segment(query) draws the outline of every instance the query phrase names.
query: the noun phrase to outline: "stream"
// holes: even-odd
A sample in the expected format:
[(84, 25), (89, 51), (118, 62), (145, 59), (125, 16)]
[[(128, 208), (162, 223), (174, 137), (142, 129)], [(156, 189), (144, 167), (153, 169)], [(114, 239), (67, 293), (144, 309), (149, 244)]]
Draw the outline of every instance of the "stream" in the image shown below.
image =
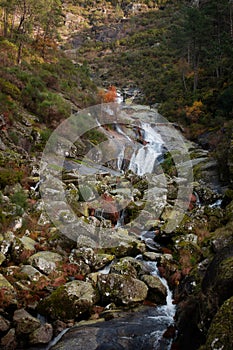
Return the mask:
[[(141, 260), (149, 270), (151, 275), (157, 276), (166, 288), (167, 292), (166, 304), (162, 306), (142, 306), (133, 311), (129, 310), (121, 313), (121, 316), (105, 322), (95, 322), (89, 325), (82, 322), (69, 329), (65, 329), (62, 333), (45, 347), (40, 349), (48, 350), (51, 349), (77, 349), (81, 350), (108, 349), (129, 349), (145, 350), (152, 349), (157, 350), (161, 349), (168, 350), (171, 348), (172, 337), (165, 337), (163, 336), (169, 327), (173, 327), (175, 311), (176, 309), (172, 302), (172, 293), (165, 279), (160, 277), (156, 261), (143, 261), (142, 255), (135, 258)], [(156, 121), (157, 112), (149, 109), (144, 106), (139, 108), (132, 127), (129, 122), (124, 124), (115, 122), (113, 129), (103, 128), (103, 123), (97, 117), (95, 118), (96, 126), (107, 135), (108, 140), (89, 151), (82, 163), (78, 164), (70, 159), (66, 159), (64, 163), (66, 170), (70, 170), (77, 169), (82, 176), (86, 175), (90, 177), (96, 174), (108, 174), (113, 177), (121, 175), (126, 171), (130, 171), (143, 178), (146, 174), (150, 174), (155, 177), (162, 172), (160, 165), (167, 145), (165, 141), (169, 138), (167, 125), (157, 129), (156, 123), (152, 124), (150, 120)], [(145, 231), (141, 230), (141, 240), (145, 241), (148, 251), (156, 250), (156, 244), (151, 238), (151, 247), (149, 241), (151, 237), (146, 237)], [(158, 189), (162, 184), (158, 182), (158, 188), (152, 190), (154, 202), (157, 199), (160, 203), (163, 196)], [(122, 214), (118, 220), (116, 225), (116, 229), (124, 227), (124, 208)], [(105, 213), (104, 210), (96, 210), (95, 214), (96, 218), (104, 218)], [(108, 274), (110, 269), (108, 266), (98, 273)], [(110, 115), (114, 113), (109, 108), (108, 113)], [(166, 186), (166, 181), (162, 186)]]

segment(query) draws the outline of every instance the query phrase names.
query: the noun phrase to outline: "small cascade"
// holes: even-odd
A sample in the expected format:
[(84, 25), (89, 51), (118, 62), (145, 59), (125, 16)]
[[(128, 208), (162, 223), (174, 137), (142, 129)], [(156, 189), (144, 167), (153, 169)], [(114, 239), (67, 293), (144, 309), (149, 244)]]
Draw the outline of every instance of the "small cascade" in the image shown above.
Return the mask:
[(95, 209), (94, 217), (95, 215), (95, 217), (100, 219), (104, 219), (104, 209), (100, 208), (102, 209)]
[(159, 277), (159, 278), (161, 281), (165, 286), (167, 290), (167, 296), (166, 300), (167, 304), (158, 308), (161, 310), (163, 308), (168, 317), (170, 317), (170, 321), (173, 322), (173, 318), (175, 314), (176, 308), (176, 307), (173, 303), (172, 293), (165, 278), (161, 277), (157, 266), (157, 262), (152, 261), (149, 261), (145, 262), (149, 267), (151, 271), (151, 275)]
[[(161, 345), (163, 341), (163, 335), (167, 328), (170, 326), (174, 325), (174, 318), (176, 310), (176, 306), (173, 303), (172, 291), (170, 290), (167, 282), (166, 279), (161, 277), (157, 266), (157, 262), (151, 261), (146, 261), (145, 264), (149, 267), (151, 271), (151, 275), (157, 276), (161, 281), (164, 285), (166, 287), (167, 291), (166, 305), (164, 305), (156, 307), (154, 311), (154, 315), (148, 317), (154, 320), (155, 320), (161, 325), (160, 329), (156, 330), (156, 334), (154, 334), (155, 338), (154, 349), (162, 349)], [(168, 350), (171, 348), (172, 340), (169, 340), (169, 344), (166, 344), (166, 350)]]
[(132, 142), (131, 138), (120, 128), (120, 125), (115, 123), (115, 128), (116, 130), (119, 134), (124, 136), (128, 141)]
[(123, 146), (118, 155), (117, 160), (117, 168), (118, 170), (122, 170), (124, 162), (124, 159), (125, 147)]
[(140, 236), (141, 239), (145, 244), (148, 249), (157, 252), (161, 252), (161, 247), (154, 239), (155, 236), (153, 231), (143, 231), (141, 235)]
[(145, 145), (136, 150), (132, 156), (131, 161), (130, 159), (129, 169), (136, 173), (138, 175), (143, 175), (146, 173), (153, 173), (157, 158), (161, 154), (160, 152), (156, 152), (150, 145)]
[(115, 228), (122, 227), (124, 226), (125, 222), (125, 210), (124, 208), (121, 212), (117, 221), (117, 225), (116, 223)]
[(142, 132), (142, 136), (144, 145), (139, 146), (134, 152), (130, 160), (129, 169), (136, 173), (138, 175), (143, 175), (146, 173), (153, 173), (154, 169), (159, 158), (163, 153), (164, 147), (164, 143), (159, 133), (157, 133), (155, 129), (152, 128), (150, 124), (146, 123), (142, 123), (141, 128)]

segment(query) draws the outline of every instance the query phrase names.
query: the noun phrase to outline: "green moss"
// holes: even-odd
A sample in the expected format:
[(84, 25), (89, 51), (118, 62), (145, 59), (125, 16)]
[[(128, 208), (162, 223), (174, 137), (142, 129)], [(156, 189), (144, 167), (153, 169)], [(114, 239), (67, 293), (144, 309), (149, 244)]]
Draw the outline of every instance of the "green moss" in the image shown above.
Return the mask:
[(233, 347), (233, 297), (229, 298), (231, 299), (226, 300), (217, 313), (214, 318), (208, 331), (206, 344), (199, 349), (201, 350), (209, 350), (218, 349), (231, 350)]
[(233, 280), (233, 256), (222, 261), (220, 265), (220, 271), (221, 279), (229, 279)]
[(41, 304), (39, 306), (37, 310), (43, 314), (52, 314), (53, 318), (64, 319), (71, 319), (75, 318), (76, 312), (73, 303), (69, 297), (68, 297), (64, 286), (59, 286), (49, 297), (49, 298), (43, 300)]

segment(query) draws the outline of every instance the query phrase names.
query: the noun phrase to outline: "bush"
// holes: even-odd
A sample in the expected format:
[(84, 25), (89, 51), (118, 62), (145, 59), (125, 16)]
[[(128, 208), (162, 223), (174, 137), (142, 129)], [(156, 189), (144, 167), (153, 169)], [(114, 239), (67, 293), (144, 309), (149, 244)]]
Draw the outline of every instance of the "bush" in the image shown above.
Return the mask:
[(11, 202), (15, 204), (17, 208), (17, 215), (22, 215), (23, 211), (27, 209), (28, 205), (27, 201), (27, 197), (24, 191), (21, 189), (10, 196)]
[(68, 118), (69, 117), (71, 112), (71, 108), (68, 102), (66, 102), (60, 95), (47, 91), (49, 92), (44, 92), (40, 94), (41, 101), (38, 105), (37, 108), (37, 112), (41, 118), (43, 123), (44, 122), (50, 124), (54, 121), (59, 121), (62, 119)]
[(5, 168), (0, 168), (0, 188), (3, 189), (7, 185), (12, 185), (16, 183), (21, 181), (23, 176), (22, 172), (19, 170), (14, 170), (14, 171), (10, 168), (11, 169)]
[(21, 94), (20, 90), (14, 85), (8, 81), (4, 80), (5, 79), (0, 78), (0, 90), (7, 95), (10, 95), (13, 99), (18, 100), (20, 98)]

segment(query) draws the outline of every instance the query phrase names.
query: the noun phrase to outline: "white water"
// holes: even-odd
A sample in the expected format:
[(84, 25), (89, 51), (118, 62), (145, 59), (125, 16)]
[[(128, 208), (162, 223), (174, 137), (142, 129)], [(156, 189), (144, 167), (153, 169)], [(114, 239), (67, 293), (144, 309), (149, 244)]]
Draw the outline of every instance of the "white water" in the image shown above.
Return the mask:
[(149, 145), (145, 145), (140, 148), (134, 152), (130, 161), (129, 168), (131, 170), (138, 175), (143, 175), (146, 173), (153, 173), (153, 172), (157, 158), (161, 155), (161, 153), (156, 151), (156, 150)]
[(158, 157), (162, 155), (162, 152), (164, 143), (162, 139), (160, 134), (155, 131), (148, 123), (142, 123), (141, 128), (143, 132), (143, 140), (148, 144), (144, 145), (140, 145), (134, 152), (130, 160), (129, 169), (136, 173), (138, 175), (143, 175), (147, 173), (153, 173)]
[[(157, 265), (157, 263), (152, 261), (148, 261), (146, 262), (145, 262), (149, 267), (151, 270), (151, 275), (157, 276), (161, 281), (166, 288), (167, 292), (166, 303), (166, 305), (163, 305), (156, 308), (154, 316), (147, 316), (150, 318), (155, 320), (159, 323), (164, 326), (164, 329), (155, 331), (157, 333), (152, 335), (156, 336), (156, 340), (154, 344), (154, 349), (160, 349), (159, 345), (163, 337), (164, 332), (166, 331), (167, 327), (174, 324), (174, 318), (176, 310), (176, 307), (173, 303), (173, 299), (171, 290), (170, 290), (166, 280), (160, 276), (159, 271)], [(169, 346), (168, 344), (167, 350), (171, 348), (172, 341), (171, 339)]]
[(125, 147), (123, 146), (118, 155), (117, 162), (117, 169), (120, 170), (122, 169), (124, 159)]
[(118, 124), (115, 124), (116, 131), (120, 134), (124, 136), (125, 138), (131, 142), (132, 142), (131, 138), (122, 130)]
[(174, 320), (173, 319), (174, 316), (176, 311), (176, 307), (173, 303), (173, 299), (171, 290), (170, 290), (168, 285), (166, 279), (160, 276), (159, 271), (157, 265), (157, 263), (153, 261), (147, 261), (146, 263), (150, 268), (152, 271), (151, 270), (151, 275), (157, 276), (161, 281), (166, 288), (167, 292), (167, 294), (166, 303), (168, 304), (158, 307), (159, 310), (164, 312), (165, 313), (165, 317), (167, 317), (170, 322), (173, 323)]

